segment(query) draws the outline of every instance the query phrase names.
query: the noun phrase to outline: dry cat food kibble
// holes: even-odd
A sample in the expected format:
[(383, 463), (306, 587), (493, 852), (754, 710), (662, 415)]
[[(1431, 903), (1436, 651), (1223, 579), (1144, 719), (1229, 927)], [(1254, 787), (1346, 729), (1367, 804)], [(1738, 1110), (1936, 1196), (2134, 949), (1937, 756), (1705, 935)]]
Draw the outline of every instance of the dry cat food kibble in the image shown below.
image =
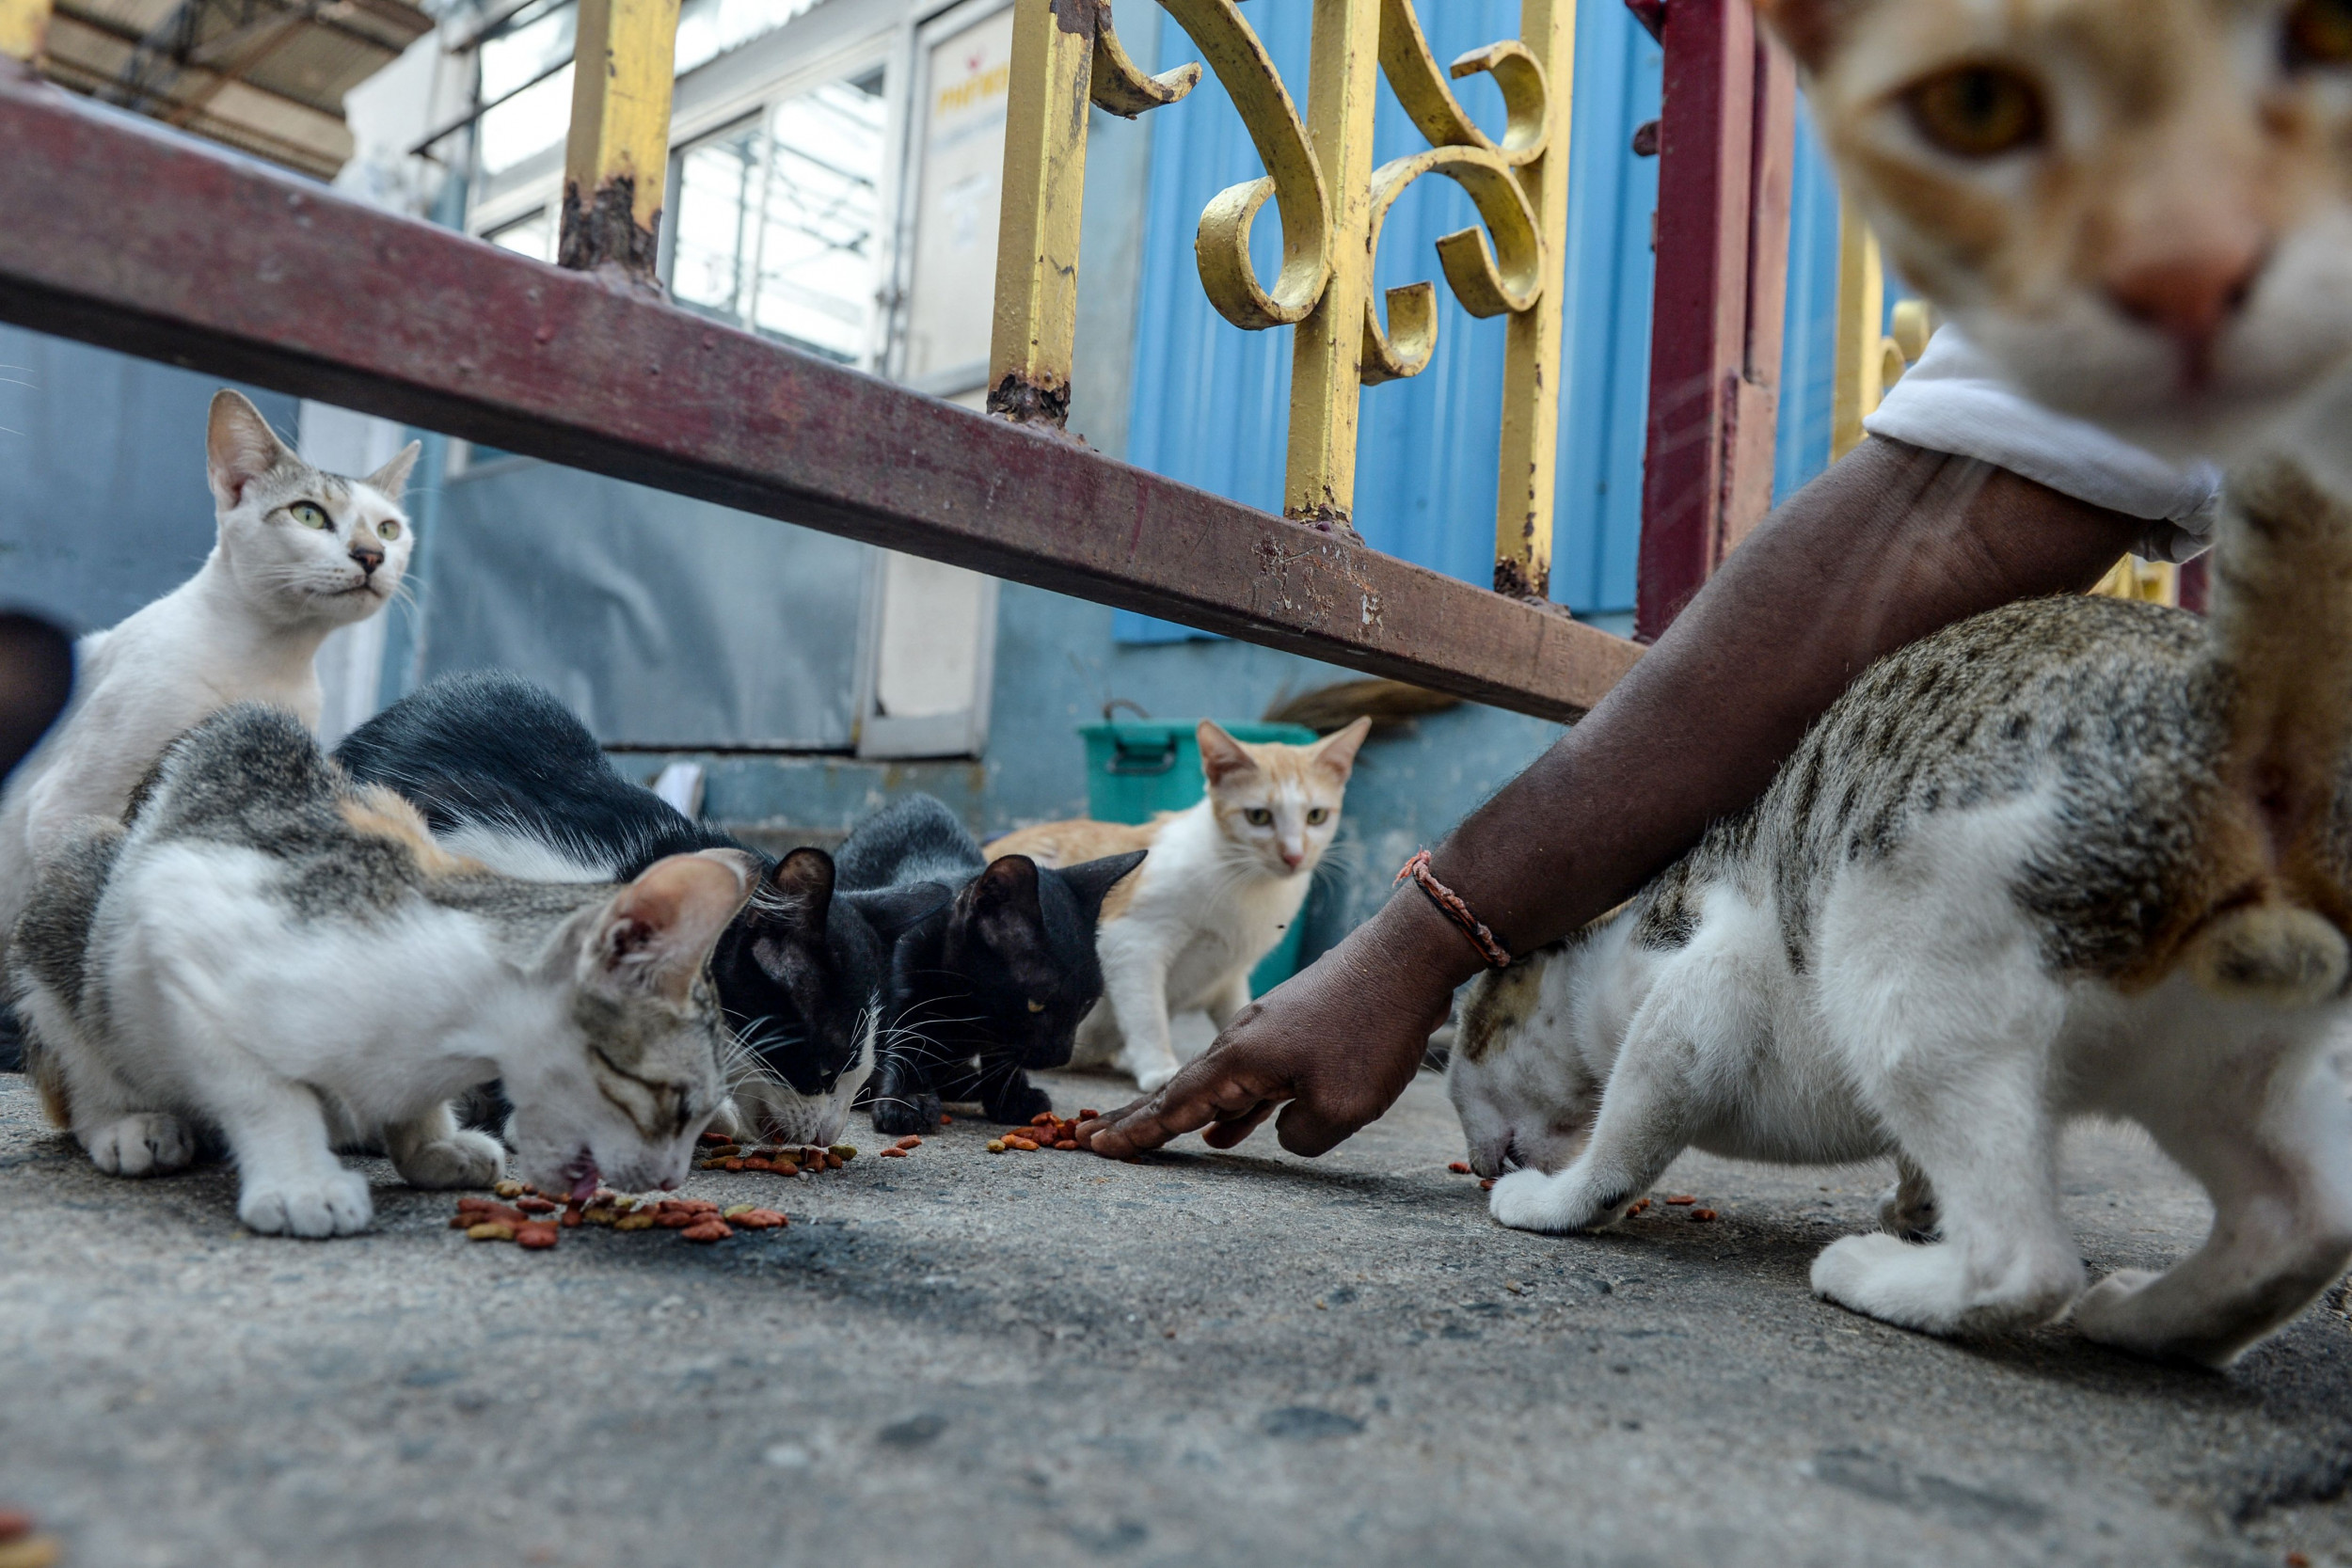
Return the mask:
[(58, 1562), (61, 1547), (56, 1537), (36, 1533), (36, 1522), (29, 1513), (13, 1509), (0, 1509), (0, 1568), (51, 1568)]
[(722, 1138), (716, 1144), (707, 1141), (720, 1135), (705, 1133), (706, 1145), (695, 1164), (697, 1169), (738, 1173), (748, 1171), (791, 1177), (841, 1169), (858, 1152), (853, 1146), (836, 1145), (832, 1147), (771, 1145), (741, 1145)]
[(723, 1212), (719, 1204), (701, 1198), (636, 1199), (599, 1189), (587, 1198), (567, 1197), (559, 1205), (532, 1189), (516, 1183), (512, 1205), (475, 1196), (461, 1197), (450, 1227), (463, 1229), (472, 1241), (512, 1242), (528, 1250), (547, 1250), (557, 1246), (563, 1229), (593, 1225), (626, 1233), (658, 1228), (676, 1230), (687, 1240), (706, 1243), (728, 1238), (737, 1228), (766, 1229), (785, 1227), (789, 1220), (780, 1212), (746, 1204), (736, 1205)]
[(1716, 1212), (1708, 1208), (1693, 1208), (1689, 1214), (1689, 1219), (1693, 1222), (1703, 1223), (1714, 1221), (1718, 1216)]
[[(1043, 1148), (1072, 1152), (1079, 1148), (1075, 1134), (1080, 1121), (1057, 1117), (1049, 1111), (1033, 1117), (1027, 1127), (1008, 1132), (989, 1143), (988, 1151), (993, 1153), (1009, 1151), (1032, 1152)], [(1089, 1119), (1089, 1113), (1081, 1112), (1080, 1119)]]
[(1447, 1168), (1452, 1174), (1472, 1174), (1472, 1167), (1467, 1162), (1459, 1161), (1450, 1162)]

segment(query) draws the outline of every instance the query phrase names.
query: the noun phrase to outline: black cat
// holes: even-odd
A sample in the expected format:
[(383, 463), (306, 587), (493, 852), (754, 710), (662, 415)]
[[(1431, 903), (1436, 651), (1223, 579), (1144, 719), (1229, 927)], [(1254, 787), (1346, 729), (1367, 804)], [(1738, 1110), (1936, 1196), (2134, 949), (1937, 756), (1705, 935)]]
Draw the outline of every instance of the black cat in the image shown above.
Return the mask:
[[(548, 880), (623, 880), (668, 855), (710, 847), (744, 847), (619, 775), (580, 720), (551, 695), (510, 673), (489, 672), (445, 676), (392, 706), (347, 736), (334, 755), (356, 779), (390, 787), (419, 806), (438, 841), (511, 875)], [(739, 1083), (739, 1109), (755, 1115), (764, 1132), (788, 1142), (832, 1141), (875, 1056), (872, 1040), (883, 1009), (892, 944), (912, 922), (947, 903), (947, 888), (912, 882), (879, 893), (836, 895), (835, 863), (822, 850), (803, 847), (768, 866), (758, 889), (713, 953), (712, 975), (732, 1030), (784, 1085)]]
[(875, 1071), (860, 1097), (882, 1133), (927, 1132), (938, 1127), (943, 1101), (977, 1101), (990, 1120), (1016, 1125), (1051, 1107), (1050, 1097), (1030, 1084), (1025, 1070), (1059, 1067), (1071, 1058), (1076, 1027), (1103, 993), (1094, 939), (1102, 903), (1113, 885), (1146, 858), (1140, 850), (1052, 871), (1019, 854), (990, 861), (950, 811), (934, 798), (918, 794), (901, 798), (862, 823), (841, 848), (836, 865), (842, 887), (874, 890), (945, 883), (955, 896), (905, 929), (893, 951), (884, 1036)]

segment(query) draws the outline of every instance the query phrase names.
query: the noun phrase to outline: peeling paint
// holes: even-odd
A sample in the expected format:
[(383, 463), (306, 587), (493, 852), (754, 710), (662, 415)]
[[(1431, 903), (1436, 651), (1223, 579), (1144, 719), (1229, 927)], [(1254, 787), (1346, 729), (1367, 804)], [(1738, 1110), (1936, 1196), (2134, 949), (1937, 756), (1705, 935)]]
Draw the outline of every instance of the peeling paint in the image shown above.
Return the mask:
[(1053, 381), (1034, 381), (1009, 371), (990, 391), (987, 405), (989, 412), (1019, 423), (1043, 423), (1057, 428), (1066, 426), (1072, 393), (1068, 385)]

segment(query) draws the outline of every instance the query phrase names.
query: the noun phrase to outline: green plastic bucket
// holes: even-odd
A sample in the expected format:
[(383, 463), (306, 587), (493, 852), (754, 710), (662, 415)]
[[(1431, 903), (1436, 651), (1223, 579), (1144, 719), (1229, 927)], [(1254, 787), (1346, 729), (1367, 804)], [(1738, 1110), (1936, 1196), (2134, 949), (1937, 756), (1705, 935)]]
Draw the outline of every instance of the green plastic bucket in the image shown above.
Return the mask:
[[(1205, 791), (1197, 736), (1198, 720), (1145, 720), (1089, 724), (1079, 729), (1087, 749), (1089, 816), (1098, 820), (1143, 824), (1159, 812), (1184, 810), (1203, 798)], [(1263, 995), (1297, 969), (1304, 922), (1294, 921), (1279, 942), (1253, 970), (1250, 979), (1252, 995)], [(1235, 739), (1248, 743), (1311, 744), (1318, 738), (1313, 730), (1296, 724), (1218, 721)]]

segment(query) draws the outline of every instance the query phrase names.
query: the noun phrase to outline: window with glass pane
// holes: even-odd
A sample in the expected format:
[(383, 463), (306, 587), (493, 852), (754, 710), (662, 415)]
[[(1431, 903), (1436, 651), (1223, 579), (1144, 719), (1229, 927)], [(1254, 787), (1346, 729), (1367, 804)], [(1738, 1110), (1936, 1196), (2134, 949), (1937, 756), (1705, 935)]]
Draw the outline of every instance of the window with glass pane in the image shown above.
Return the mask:
[(773, 105), (757, 117), (691, 146), (679, 157), (671, 286), (675, 299), (835, 360), (856, 363), (866, 355), (876, 299), (885, 104), (882, 70), (876, 68), (852, 78), (837, 79)]

